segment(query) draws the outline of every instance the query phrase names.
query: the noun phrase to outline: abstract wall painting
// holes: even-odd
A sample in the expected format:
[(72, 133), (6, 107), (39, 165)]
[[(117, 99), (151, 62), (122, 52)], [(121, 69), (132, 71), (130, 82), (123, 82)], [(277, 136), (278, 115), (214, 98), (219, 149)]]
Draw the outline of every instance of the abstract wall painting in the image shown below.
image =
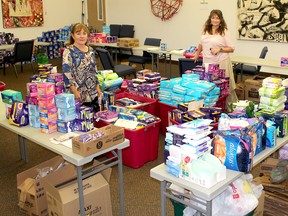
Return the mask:
[(282, 42), (288, 42), (288, 0), (237, 0), (238, 24), (238, 39), (243, 40), (257, 40), (261, 41)]
[(8, 28), (29, 27), (43, 26), (44, 22), (43, 15), (43, 4), (42, 0), (1, 0), (2, 4), (3, 28)]

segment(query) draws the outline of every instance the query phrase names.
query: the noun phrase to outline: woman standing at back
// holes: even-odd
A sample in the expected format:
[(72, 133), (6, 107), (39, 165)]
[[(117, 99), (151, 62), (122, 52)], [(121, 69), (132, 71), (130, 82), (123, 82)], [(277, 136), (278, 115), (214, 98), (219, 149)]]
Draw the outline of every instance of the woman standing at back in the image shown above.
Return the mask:
[(209, 17), (205, 23), (200, 42), (198, 49), (195, 55), (195, 61), (197, 61), (200, 53), (202, 52), (203, 56), (203, 63), (219, 64), (219, 68), (225, 70), (225, 76), (230, 78), (229, 81), (229, 90), (230, 94), (226, 100), (226, 106), (228, 111), (230, 111), (232, 103), (237, 102), (237, 96), (235, 92), (236, 85), (235, 83), (232, 64), (230, 60), (229, 53), (234, 52), (234, 46), (232, 42), (230, 37), (230, 33), (228, 30), (227, 25), (220, 10), (215, 9), (210, 12)]

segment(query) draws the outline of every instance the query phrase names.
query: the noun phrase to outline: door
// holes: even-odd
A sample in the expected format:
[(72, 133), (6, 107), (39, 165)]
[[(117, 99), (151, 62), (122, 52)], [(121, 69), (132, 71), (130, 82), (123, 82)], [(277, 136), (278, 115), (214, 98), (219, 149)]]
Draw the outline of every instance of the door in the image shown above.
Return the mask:
[(92, 26), (98, 32), (102, 32), (102, 26), (105, 26), (106, 24), (106, 13), (105, 0), (87, 0), (87, 8), (88, 18), (87, 23), (88, 21), (88, 26)]

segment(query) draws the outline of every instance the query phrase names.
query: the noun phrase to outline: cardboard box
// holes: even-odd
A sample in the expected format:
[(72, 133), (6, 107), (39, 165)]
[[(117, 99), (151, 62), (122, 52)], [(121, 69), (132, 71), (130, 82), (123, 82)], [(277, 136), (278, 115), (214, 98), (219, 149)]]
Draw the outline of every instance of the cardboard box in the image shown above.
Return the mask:
[(256, 76), (252, 78), (254, 79), (249, 79), (245, 80), (245, 100), (253, 101), (256, 102), (260, 102), (259, 92), (258, 91), (262, 86), (262, 82), (265, 77), (260, 76)]
[[(44, 186), (39, 179), (35, 179), (41, 169), (46, 169), (50, 167), (53, 168), (58, 167), (58, 165), (64, 162), (63, 158), (61, 156), (57, 156), (53, 158), (36, 166), (25, 171), (21, 173), (17, 174), (17, 185), (18, 197), (20, 209), (24, 214), (34, 216), (48, 216), (46, 193)], [(53, 173), (58, 176), (56, 177), (57, 183), (59, 183), (67, 181), (67, 177), (61, 178), (60, 174), (62, 169), (63, 168), (53, 172), (42, 179), (47, 178)], [(74, 171), (74, 176), (71, 177), (71, 179), (76, 177), (76, 173)], [(74, 170), (75, 168), (71, 165)]]
[(139, 39), (133, 38), (118, 38), (117, 46), (125, 48), (129, 48), (138, 47), (139, 45)]
[(279, 163), (279, 159), (272, 158), (268, 158), (263, 162), (261, 163), (260, 167), (260, 171), (261, 173), (265, 173), (270, 174), (273, 169), (276, 168), (277, 164)]
[(245, 87), (244, 83), (239, 83), (235, 85), (237, 86), (236, 87), (235, 92), (238, 98), (238, 100), (245, 100)]
[[(42, 182), (45, 187), (47, 196), (48, 206), (49, 215), (66, 216), (79, 216), (80, 210), (79, 198), (78, 189), (78, 183), (76, 180), (68, 182), (64, 184), (60, 185), (57, 182), (57, 176), (51, 174), (50, 179), (43, 179)], [(99, 215), (112, 216), (112, 208), (109, 183), (112, 169), (110, 168), (83, 180), (83, 188), (85, 211), (85, 215), (94, 216)], [(68, 176), (73, 176), (77, 172), (70, 170), (64, 170), (68, 172), (62, 173)]]
[(113, 125), (107, 125), (107, 126), (100, 128), (95, 129), (87, 133), (88, 134), (94, 134), (98, 132), (103, 132), (105, 135), (103, 137), (85, 143), (83, 142), (79, 142), (79, 140), (80, 136), (74, 137), (72, 140), (72, 148), (73, 152), (79, 154), (83, 156), (88, 156), (94, 153), (101, 151), (114, 145), (116, 145), (124, 141), (125, 137), (124, 136), (124, 128)]
[(265, 196), (265, 192), (264, 189), (261, 195), (258, 199), (258, 203), (259, 202), (257, 207), (254, 212), (253, 216), (263, 216), (264, 212), (264, 208)]

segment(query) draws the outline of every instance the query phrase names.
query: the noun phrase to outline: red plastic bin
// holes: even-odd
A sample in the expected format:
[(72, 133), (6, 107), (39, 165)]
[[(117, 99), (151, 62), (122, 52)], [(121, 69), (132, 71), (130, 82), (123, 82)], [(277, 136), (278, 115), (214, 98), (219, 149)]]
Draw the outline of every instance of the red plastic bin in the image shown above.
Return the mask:
[(0, 91), (1, 91), (5, 90), (6, 86), (6, 84), (4, 82), (0, 81)]
[(116, 100), (119, 99), (124, 98), (126, 97), (142, 103), (144, 103), (144, 104), (139, 106), (134, 108), (136, 109), (142, 110), (149, 113), (153, 115), (157, 115), (157, 103), (158, 99), (156, 99), (145, 97), (139, 95), (133, 94), (126, 92), (116, 93)]
[(230, 94), (225, 94), (227, 95), (220, 96), (218, 100), (214, 106), (214, 107), (218, 107), (222, 109), (222, 112), (225, 112), (226, 110), (226, 100), (229, 95)]
[[(158, 155), (159, 132), (161, 119), (153, 124), (138, 130), (132, 130), (126, 129), (124, 130), (125, 138), (130, 140), (130, 146), (122, 150), (123, 162), (124, 165), (134, 168), (140, 168), (146, 163), (153, 160), (157, 159)], [(97, 122), (94, 122), (94, 126), (98, 128), (108, 125), (109, 123), (101, 120)]]
[(161, 120), (161, 132), (164, 136), (166, 133), (166, 127), (169, 125), (168, 112), (172, 110), (177, 108), (177, 107), (166, 104), (159, 101), (158, 102), (159, 113), (159, 117)]

